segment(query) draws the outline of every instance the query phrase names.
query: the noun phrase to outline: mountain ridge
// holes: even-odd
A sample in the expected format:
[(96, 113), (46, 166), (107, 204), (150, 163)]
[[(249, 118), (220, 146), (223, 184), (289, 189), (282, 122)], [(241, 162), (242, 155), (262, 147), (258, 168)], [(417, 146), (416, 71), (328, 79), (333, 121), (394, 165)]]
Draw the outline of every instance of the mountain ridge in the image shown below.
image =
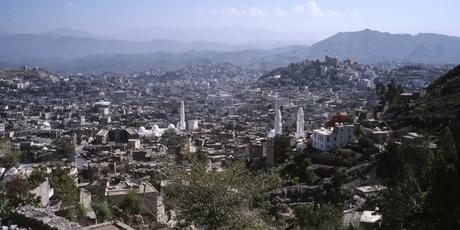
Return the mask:
[[(284, 46), (272, 49), (255, 49), (250, 45), (233, 45), (225, 43), (201, 41), (184, 42), (175, 40), (159, 39), (148, 41), (126, 41), (114, 39), (109, 40), (101, 38), (67, 36), (84, 33), (66, 28), (62, 28), (43, 34), (7, 34), (0, 37), (0, 62), (4, 65), (38, 65), (49, 68), (54, 71), (93, 72), (97, 70), (96, 66), (104, 66), (104, 71), (115, 63), (123, 63), (123, 66), (116, 66), (117, 72), (144, 71), (136, 68), (161, 67), (171, 68), (174, 64), (179, 64), (179, 68), (185, 64), (214, 63), (220, 61), (252, 68), (260, 68), (268, 70), (286, 65), (290, 62), (299, 62), (307, 59), (323, 59), (325, 55), (336, 56), (342, 59), (351, 58), (359, 62), (369, 64), (383, 62), (403, 62), (441, 64), (460, 63), (460, 37), (429, 33), (422, 33), (414, 35), (406, 34), (394, 34), (367, 29), (353, 32), (340, 32), (311, 46), (299, 45)], [(145, 62), (141, 57), (148, 59), (150, 63)], [(94, 65), (95, 69), (89, 67)]]
[(394, 34), (367, 29), (359, 31), (351, 32), (341, 32), (334, 35), (311, 46), (310, 53), (311, 57), (319, 58), (328, 55), (337, 56), (341, 58), (352, 58), (362, 62), (372, 63), (389, 61), (394, 62), (414, 62), (444, 64), (447, 63), (460, 63), (460, 38), (458, 37), (432, 33), (420, 33), (415, 35), (407, 34)]
[(54, 71), (64, 73), (100, 73), (104, 72), (133, 73), (157, 68), (167, 70), (179, 69), (188, 65), (201, 64), (212, 64), (227, 63), (253, 69), (257, 69), (268, 70), (286, 65), (293, 62), (308, 58), (302, 52), (296, 53), (297, 47), (286, 47), (282, 49), (265, 50), (255, 49), (239, 51), (226, 52), (211, 50), (191, 51), (173, 54), (165, 52), (159, 52), (144, 54), (97, 54), (75, 59), (58, 61), (54, 60), (50, 61), (38, 59), (29, 59), (23, 63), (18, 60), (12, 60), (12, 62), (24, 65), (41, 66)]

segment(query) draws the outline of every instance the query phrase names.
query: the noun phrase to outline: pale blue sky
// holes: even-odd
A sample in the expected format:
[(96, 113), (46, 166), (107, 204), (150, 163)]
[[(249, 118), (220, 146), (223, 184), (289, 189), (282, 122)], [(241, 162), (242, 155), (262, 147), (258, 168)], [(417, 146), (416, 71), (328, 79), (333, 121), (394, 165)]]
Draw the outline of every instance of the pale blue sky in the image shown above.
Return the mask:
[(185, 28), (196, 27), (201, 28), (231, 26), (239, 26), (259, 28), (288, 33), (303, 33), (310, 34), (319, 39), (343, 31), (354, 31), (366, 28), (393, 33), (412, 33), (429, 32), (460, 36), (460, 15), (458, 11), (460, 7), (460, 0), (325, 0), (308, 1), (300, 0), (168, 0), (34, 0), (0, 0), (0, 30), (8, 32), (42, 32), (60, 27), (67, 27), (83, 30), (96, 34), (112, 34), (121, 31), (134, 28), (162, 27)]

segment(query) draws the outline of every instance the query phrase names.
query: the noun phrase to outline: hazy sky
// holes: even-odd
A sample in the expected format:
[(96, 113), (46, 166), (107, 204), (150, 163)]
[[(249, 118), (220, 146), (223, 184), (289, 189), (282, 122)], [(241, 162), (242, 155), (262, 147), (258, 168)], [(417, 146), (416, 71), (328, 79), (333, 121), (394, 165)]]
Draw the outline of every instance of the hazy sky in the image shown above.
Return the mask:
[(67, 27), (83, 30), (91, 33), (107, 35), (134, 28), (163, 27), (184, 28), (197, 27), (201, 28), (230, 26), (262, 28), (275, 31), (290, 33), (304, 33), (313, 35), (317, 40), (341, 31), (354, 31), (366, 28), (393, 33), (407, 33), (432, 32), (460, 36), (460, 15), (458, 11), (460, 7), (460, 0), (318, 0), (314, 1), (294, 0), (130, 0), (0, 0), (0, 30), (8, 32), (42, 32), (60, 27)]

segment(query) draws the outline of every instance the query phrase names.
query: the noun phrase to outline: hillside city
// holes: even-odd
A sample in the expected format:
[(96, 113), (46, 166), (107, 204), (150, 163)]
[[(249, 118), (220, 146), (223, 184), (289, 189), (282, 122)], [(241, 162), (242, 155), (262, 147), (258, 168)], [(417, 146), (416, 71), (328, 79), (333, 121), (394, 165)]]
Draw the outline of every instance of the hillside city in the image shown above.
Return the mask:
[(53, 73), (39, 67), (0, 68), (0, 133), (2, 142), (0, 171), (2, 188), (0, 207), (2, 229), (217, 229), (228, 225), (232, 229), (372, 229), (399, 224), (389, 213), (402, 208), (387, 205), (387, 196), (396, 196), (398, 187), (387, 181), (399, 166), (388, 158), (389, 150), (396, 148), (420, 149), (433, 153), (447, 148), (440, 135), (410, 126), (392, 125), (390, 116), (399, 105), (416, 104), (430, 93), (430, 84), (451, 69), (452, 65), (400, 64), (367, 65), (348, 59), (327, 56), (322, 60), (306, 60), (269, 71), (256, 70), (229, 64), (197, 64), (174, 70), (153, 69), (133, 74), (118, 74), (114, 73), (65, 75)]
[(460, 0), (418, 0), (354, 1), (332, 0), (135, 0), (0, 0), (0, 230), (460, 230), (460, 25)]

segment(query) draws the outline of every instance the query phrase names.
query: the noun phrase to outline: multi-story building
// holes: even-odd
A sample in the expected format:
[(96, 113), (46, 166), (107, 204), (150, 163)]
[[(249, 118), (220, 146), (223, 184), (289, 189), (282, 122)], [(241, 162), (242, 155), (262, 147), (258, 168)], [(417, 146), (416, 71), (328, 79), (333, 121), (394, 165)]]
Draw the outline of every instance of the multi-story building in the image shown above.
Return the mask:
[(338, 66), (339, 62), (339, 61), (338, 57), (335, 57), (327, 56), (326, 55), (325, 60), (326, 65), (334, 66)]
[(328, 151), (334, 148), (340, 148), (348, 144), (354, 137), (354, 125), (350, 124), (340, 124), (338, 123), (333, 126), (335, 127), (317, 129), (313, 131), (313, 135), (311, 137), (313, 148), (323, 151)]

